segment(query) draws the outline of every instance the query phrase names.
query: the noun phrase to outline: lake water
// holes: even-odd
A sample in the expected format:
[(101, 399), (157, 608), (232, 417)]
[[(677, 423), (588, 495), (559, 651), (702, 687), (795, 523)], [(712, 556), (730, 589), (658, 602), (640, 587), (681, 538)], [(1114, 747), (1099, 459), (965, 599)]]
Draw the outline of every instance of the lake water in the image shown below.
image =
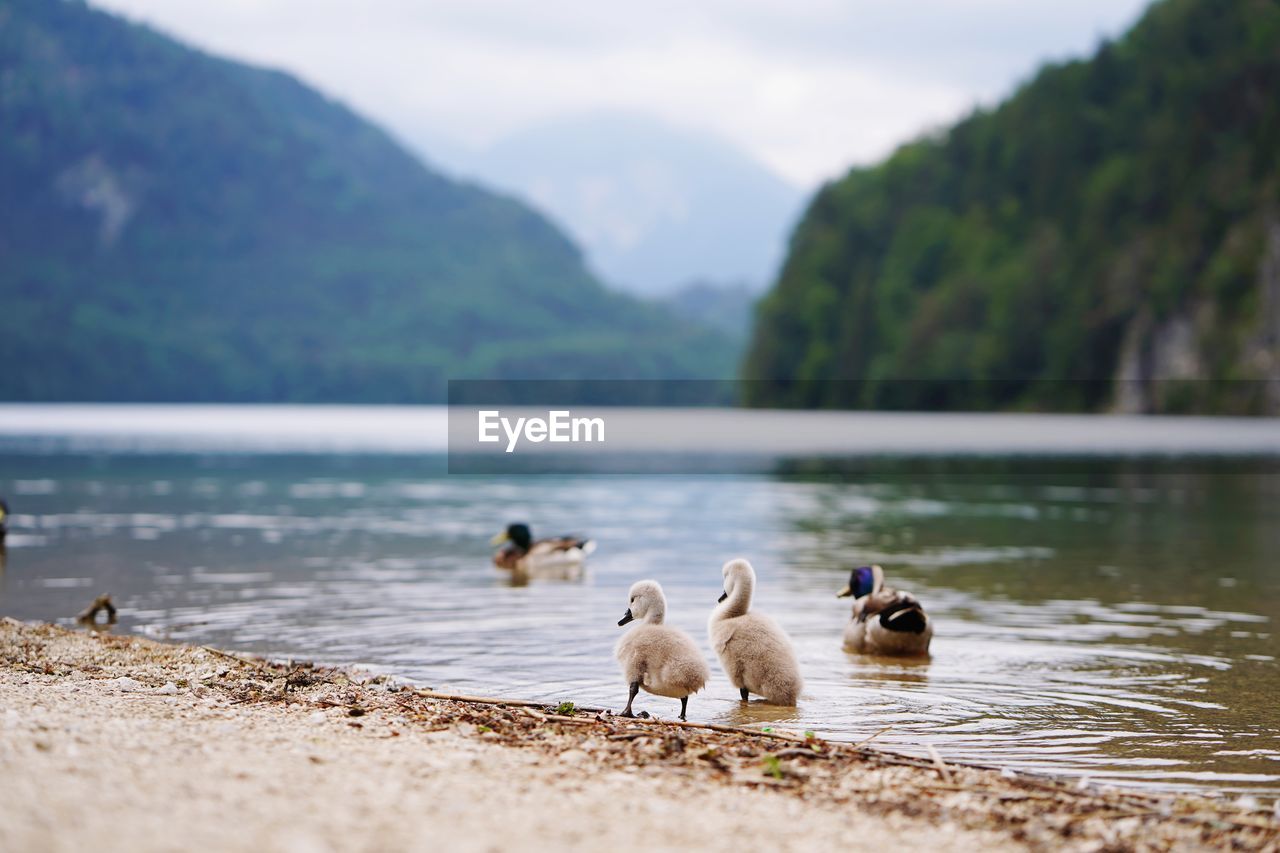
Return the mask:
[[(712, 684), (690, 702), (690, 719), (802, 729), (916, 751), (931, 743), (947, 758), (1087, 776), (1096, 781), (1272, 796), (1280, 792), (1280, 643), (1280, 426), (1273, 421), (1151, 420), (1132, 427), (1102, 418), (1103, 432), (1129, 429), (1128, 444), (1062, 441), (1077, 421), (1049, 418), (987, 419), (976, 447), (960, 421), (940, 416), (843, 416), (838, 429), (861, 425), (842, 453), (838, 440), (809, 457), (792, 446), (760, 447), (740, 473), (715, 475), (452, 476), (445, 473), (443, 413), (437, 409), (246, 407), (0, 407), (0, 491), (11, 503), (11, 531), (0, 577), (0, 615), (65, 622), (100, 592), (110, 592), (122, 610), (119, 630), (281, 656), (294, 656), (397, 672), (431, 688), (622, 707), (626, 691), (611, 654), (630, 583), (654, 577), (667, 589), (670, 622), (689, 631), (712, 662), (704, 623), (720, 592), (720, 564), (747, 555), (760, 575), (756, 607), (777, 617), (796, 642), (808, 685), (797, 710), (742, 704), (714, 662)], [(845, 655), (839, 638), (850, 604), (834, 597), (853, 565), (881, 562), (893, 583), (917, 593), (935, 620), (934, 655), (918, 664)], [(488, 563), (490, 535), (514, 519), (529, 521), (537, 533), (585, 532), (600, 543), (583, 579), (514, 586)], [(768, 414), (790, 435), (823, 423), (821, 414)], [(934, 436), (920, 447), (885, 450), (886, 434)], [(642, 694), (636, 707), (672, 717), (679, 703)]]

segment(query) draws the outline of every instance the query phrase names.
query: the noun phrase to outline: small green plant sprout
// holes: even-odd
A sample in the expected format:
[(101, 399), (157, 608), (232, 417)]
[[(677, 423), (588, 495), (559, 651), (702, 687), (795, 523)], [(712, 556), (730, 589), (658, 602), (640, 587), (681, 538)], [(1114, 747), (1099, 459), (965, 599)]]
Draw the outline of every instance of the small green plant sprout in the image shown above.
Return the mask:
[(771, 776), (775, 779), (780, 780), (783, 778), (783, 773), (780, 760), (775, 754), (766, 754), (763, 759), (763, 775)]
[(557, 714), (563, 716), (574, 716), (576, 709), (575, 703), (571, 701), (563, 701), (557, 706), (556, 711)]
[(481, 734), (493, 731), (493, 728), (483, 724), (481, 724), (476, 727)]
[(766, 733), (771, 733), (774, 731), (772, 727), (764, 727), (763, 726), (762, 731)]

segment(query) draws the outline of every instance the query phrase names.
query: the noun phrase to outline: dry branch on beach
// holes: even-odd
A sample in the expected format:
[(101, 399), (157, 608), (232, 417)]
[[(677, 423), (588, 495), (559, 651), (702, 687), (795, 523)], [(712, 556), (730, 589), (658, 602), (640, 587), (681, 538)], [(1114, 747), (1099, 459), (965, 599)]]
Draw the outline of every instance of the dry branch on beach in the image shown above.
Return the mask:
[(397, 741), (405, 750), (418, 749), (407, 735), (443, 731), (484, 744), (515, 749), (578, 780), (607, 779), (621, 772), (685, 780), (704, 787), (766, 791), (790, 808), (839, 810), (997, 835), (1016, 846), (1051, 849), (1280, 849), (1280, 824), (1273, 813), (1198, 797), (1106, 790), (1069, 781), (946, 762), (940, 754), (918, 757), (881, 750), (866, 744), (835, 743), (784, 731), (766, 732), (723, 725), (619, 718), (602, 709), (557, 707), (531, 701), (444, 694), (312, 663), (278, 663), (208, 648), (165, 644), (142, 639), (0, 620), (0, 673), (32, 690), (55, 690), (60, 683), (113, 683), (133, 699), (181, 696), (251, 718), (257, 713), (306, 718), (321, 712), (360, 734)]
[[(114, 605), (109, 594), (101, 594), (75, 617), (77, 623), (83, 626), (92, 627), (103, 627), (115, 625), (118, 620), (117, 609)], [(97, 617), (102, 612), (106, 613), (106, 623), (99, 623)]]

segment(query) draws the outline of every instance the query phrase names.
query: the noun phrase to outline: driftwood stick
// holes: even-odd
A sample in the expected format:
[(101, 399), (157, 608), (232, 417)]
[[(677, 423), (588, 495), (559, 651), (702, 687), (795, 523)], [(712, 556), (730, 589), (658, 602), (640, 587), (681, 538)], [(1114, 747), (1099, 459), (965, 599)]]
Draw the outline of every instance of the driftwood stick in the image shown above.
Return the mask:
[(544, 715), (544, 719), (548, 722), (576, 724), (579, 725), (591, 725), (599, 722), (593, 717), (571, 717), (569, 716), (550, 713)]
[(104, 624), (109, 626), (117, 623), (117, 609), (114, 605), (109, 594), (103, 594), (95, 598), (92, 603), (75, 617), (76, 621), (80, 624), (89, 626), (98, 625), (97, 618), (98, 614), (105, 610), (108, 619)]
[(830, 754), (816, 751), (812, 749), (796, 748), (790, 748), (779, 751), (775, 754), (778, 759), (791, 758), (801, 758), (819, 760), (828, 760), (831, 758)]
[[(793, 736), (741, 727), (707, 723), (697, 723), (684, 721), (618, 717), (616, 721), (651, 726), (666, 726), (708, 730), (757, 737), (775, 738), (804, 743), (804, 739)], [(425, 698), (490, 705), (506, 705), (522, 708), (543, 710), (554, 707), (551, 703), (526, 700), (475, 696), (464, 694), (453, 694), (423, 689), (414, 689), (413, 694)], [(583, 706), (576, 706), (574, 710), (589, 713), (612, 713), (607, 709)], [(557, 715), (543, 713), (543, 717), (550, 718)]]
[[(528, 708), (544, 709), (557, 707), (557, 703), (504, 698), (482, 697), (463, 694), (453, 694), (424, 689), (413, 688), (412, 692), (416, 695), (424, 698), (490, 705), (499, 705)], [(592, 714), (605, 712), (609, 709), (587, 706), (575, 706), (574, 711)]]
[(886, 733), (894, 728), (892, 724), (883, 728), (864, 739), (850, 745), (851, 747), (856, 748), (864, 746), (877, 738), (881, 735)]
[[(800, 743), (808, 743), (807, 739), (795, 735), (776, 732), (766, 732), (756, 729), (718, 724), (689, 722), (687, 721), (650, 719), (643, 722), (648, 725), (652, 725), (700, 729), (759, 738), (770, 738)], [(526, 700), (484, 697), (461, 694), (452, 694), (423, 689), (414, 689), (414, 694), (426, 698), (490, 705), (508, 705), (516, 707), (544, 709), (554, 707), (551, 703)], [(583, 706), (577, 706), (575, 710), (590, 713), (606, 713), (608, 709)], [(631, 723), (640, 723), (643, 718), (629, 718)], [(621, 721), (628, 718), (618, 718)]]
[(932, 744), (926, 744), (926, 747), (934, 766), (937, 770), (939, 775), (943, 781), (949, 783), (952, 781), (950, 771), (935, 748)]
[(420, 697), (433, 699), (490, 705), (507, 705), (519, 707), (540, 708), (548, 707), (548, 703), (527, 700), (481, 697), (462, 694), (451, 694), (416, 688), (413, 692)]
[(702, 729), (759, 738), (771, 738), (800, 743), (808, 743), (807, 739), (798, 736), (776, 732), (769, 732), (743, 727), (709, 723), (699, 723), (675, 720), (649, 720), (650, 724), (696, 729)]
[(201, 649), (214, 655), (234, 661), (243, 665), (259, 669), (263, 669), (273, 672), (275, 671), (268, 662), (264, 661), (241, 657), (209, 646), (200, 646)]

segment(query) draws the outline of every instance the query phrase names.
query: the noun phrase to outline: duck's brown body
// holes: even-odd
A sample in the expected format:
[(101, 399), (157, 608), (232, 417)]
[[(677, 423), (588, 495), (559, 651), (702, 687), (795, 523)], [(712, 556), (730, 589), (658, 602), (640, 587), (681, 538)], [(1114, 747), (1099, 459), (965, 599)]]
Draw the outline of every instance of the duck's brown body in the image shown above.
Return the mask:
[(572, 537), (538, 540), (525, 549), (513, 542), (508, 542), (493, 555), (493, 562), (496, 567), (511, 571), (527, 571), (531, 568), (541, 565), (559, 562), (569, 562), (580, 563), (585, 557), (584, 549), (589, 543), (584, 540)]
[(493, 556), (494, 566), (522, 576), (537, 575), (567, 577), (572, 577), (578, 574), (586, 557), (594, 548), (594, 541), (580, 537), (567, 536), (534, 540), (527, 525), (513, 524), (493, 538), (492, 545), (503, 545)]
[(927, 656), (933, 632), (932, 624), (919, 603), (911, 594), (886, 587), (877, 593), (856, 600), (851, 617), (844, 630), (844, 644), (846, 649), (855, 653), (903, 656)]

